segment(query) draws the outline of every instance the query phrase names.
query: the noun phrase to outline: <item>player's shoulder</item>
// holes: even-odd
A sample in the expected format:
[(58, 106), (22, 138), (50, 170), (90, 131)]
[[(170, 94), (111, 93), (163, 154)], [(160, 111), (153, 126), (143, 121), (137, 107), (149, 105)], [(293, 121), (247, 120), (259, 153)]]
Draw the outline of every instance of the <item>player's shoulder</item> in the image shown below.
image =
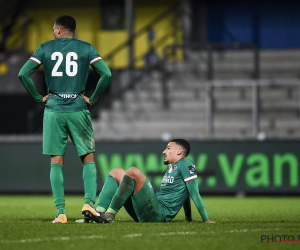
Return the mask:
[(178, 163), (180, 166), (185, 167), (194, 166), (195, 164), (188, 158), (183, 158), (179, 160)]
[(196, 171), (196, 167), (195, 165), (190, 159), (186, 158), (182, 158), (182, 159), (178, 161), (178, 164), (177, 162), (179, 168), (181, 172), (182, 173), (188, 174), (186, 173), (188, 173), (192, 175), (195, 175)]
[(44, 49), (52, 49), (53, 47), (54, 46), (60, 42), (59, 39), (52, 39), (54, 40), (50, 40), (40, 44), (39, 48)]
[(47, 41), (41, 44), (41, 46), (46, 46), (56, 43), (60, 43), (62, 41), (67, 41), (65, 40), (68, 39), (67, 42), (72, 42), (79, 43), (83, 45), (92, 46), (92, 44), (86, 41), (75, 38), (60, 38), (61, 39), (55, 39)]
[(182, 158), (181, 161), (183, 164), (195, 164), (188, 158)]
[(47, 41), (43, 43), (40, 44), (40, 47), (43, 47), (41, 48), (46, 47), (54, 43), (56, 41), (54, 40), (51, 40)]
[(75, 38), (72, 40), (86, 46), (94, 46), (92, 44), (86, 41)]

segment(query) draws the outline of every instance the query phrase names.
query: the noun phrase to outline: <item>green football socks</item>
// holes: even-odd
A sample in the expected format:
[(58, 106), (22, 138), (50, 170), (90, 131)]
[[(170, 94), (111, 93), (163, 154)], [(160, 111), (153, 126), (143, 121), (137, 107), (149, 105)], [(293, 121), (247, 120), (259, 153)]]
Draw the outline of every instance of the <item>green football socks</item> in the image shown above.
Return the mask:
[(51, 164), (50, 177), (50, 181), (55, 204), (57, 211), (57, 216), (61, 214), (65, 214), (65, 205), (64, 190), (64, 186), (63, 167), (65, 166), (58, 164)]
[(82, 176), (84, 184), (84, 194), (85, 192), (84, 198), (84, 202), (85, 204), (89, 204), (92, 208), (94, 206), (95, 202), (97, 187), (97, 179), (96, 168), (95, 163), (91, 162), (88, 162), (84, 164), (83, 169), (83, 176)]
[[(96, 210), (102, 212), (106, 212), (106, 211), (109, 206), (111, 202), (113, 197), (117, 191), (119, 186), (115, 178), (110, 175), (108, 175), (103, 186), (98, 198), (98, 200)], [(138, 219), (134, 210), (131, 199), (127, 199), (127, 200), (124, 204), (125, 209), (132, 218), (134, 221), (138, 222)]]
[(110, 207), (109, 205), (108, 211), (113, 213), (116, 214), (125, 203), (127, 200), (132, 194), (134, 190), (135, 182), (134, 180), (127, 175), (124, 175), (122, 182), (121, 182), (119, 187), (111, 202)]
[(101, 212), (105, 212), (107, 209), (113, 197), (118, 189), (118, 184), (116, 179), (110, 175), (108, 175), (103, 186), (101, 191), (99, 194), (96, 210)]

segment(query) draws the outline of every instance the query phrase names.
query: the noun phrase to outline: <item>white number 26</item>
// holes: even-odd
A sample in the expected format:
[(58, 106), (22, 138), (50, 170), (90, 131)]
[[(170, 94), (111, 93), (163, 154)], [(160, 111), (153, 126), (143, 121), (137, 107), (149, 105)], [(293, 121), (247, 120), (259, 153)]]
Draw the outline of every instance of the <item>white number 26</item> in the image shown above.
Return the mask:
[[(74, 61), (78, 59), (78, 55), (74, 52), (70, 52), (66, 55), (66, 59), (65, 61), (66, 65), (65, 66), (65, 70), (67, 75), (72, 77), (76, 75), (78, 71), (78, 65), (76, 61)], [(63, 72), (58, 71), (59, 66), (60, 66), (63, 61), (63, 54), (60, 52), (54, 52), (51, 56), (51, 60), (57, 61), (54, 66), (52, 72), (52, 76), (60, 77), (63, 76)]]

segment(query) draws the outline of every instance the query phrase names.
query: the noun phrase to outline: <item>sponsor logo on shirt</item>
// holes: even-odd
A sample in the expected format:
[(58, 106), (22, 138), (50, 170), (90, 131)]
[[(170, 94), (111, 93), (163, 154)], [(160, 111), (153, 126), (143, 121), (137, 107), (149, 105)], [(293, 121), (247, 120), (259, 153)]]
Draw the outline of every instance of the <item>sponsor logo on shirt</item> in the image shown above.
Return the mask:
[(173, 183), (174, 181), (174, 177), (172, 176), (164, 176), (162, 181), (162, 185), (163, 184)]
[(78, 96), (78, 94), (57, 94), (57, 96), (58, 96), (65, 99), (76, 99)]
[(190, 165), (192, 166), (188, 166), (189, 172), (190, 170), (190, 174), (195, 174), (196, 173), (196, 169), (195, 165)]
[(174, 172), (176, 169), (177, 171), (177, 166), (175, 164), (173, 167)]

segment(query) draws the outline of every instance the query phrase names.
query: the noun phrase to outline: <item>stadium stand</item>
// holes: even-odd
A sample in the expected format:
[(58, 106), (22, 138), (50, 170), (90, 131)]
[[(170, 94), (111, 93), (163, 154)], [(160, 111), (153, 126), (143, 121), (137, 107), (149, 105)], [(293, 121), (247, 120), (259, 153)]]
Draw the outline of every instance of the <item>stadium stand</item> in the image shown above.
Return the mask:
[[(213, 134), (209, 137), (207, 123), (208, 116), (207, 109), (207, 98), (209, 94), (206, 86), (210, 83), (206, 76), (205, 53), (193, 53), (194, 58), (184, 62), (171, 62), (167, 63), (168, 75), (168, 93), (170, 104), (169, 109), (163, 109), (163, 94), (161, 84), (163, 73), (157, 70), (146, 76), (132, 89), (126, 92), (123, 98), (113, 101), (111, 109), (107, 110), (101, 110), (98, 120), (93, 120), (97, 139), (167, 139), (171, 137), (182, 137), (190, 139), (221, 138), (236, 138), (257, 137), (253, 133), (253, 119), (252, 115), (253, 101), (251, 84), (255, 81), (252, 77), (253, 70), (252, 55), (246, 51), (221, 51), (214, 54), (215, 67), (214, 72), (214, 80), (221, 84), (213, 89)], [(259, 127), (259, 134), (272, 138), (289, 137), (299, 137), (299, 90), (298, 69), (300, 65), (300, 50), (261, 50), (260, 55), (260, 68), (261, 82), (266, 83), (259, 87), (259, 113), (258, 117)], [(225, 82), (238, 83), (238, 86), (221, 86)]]

